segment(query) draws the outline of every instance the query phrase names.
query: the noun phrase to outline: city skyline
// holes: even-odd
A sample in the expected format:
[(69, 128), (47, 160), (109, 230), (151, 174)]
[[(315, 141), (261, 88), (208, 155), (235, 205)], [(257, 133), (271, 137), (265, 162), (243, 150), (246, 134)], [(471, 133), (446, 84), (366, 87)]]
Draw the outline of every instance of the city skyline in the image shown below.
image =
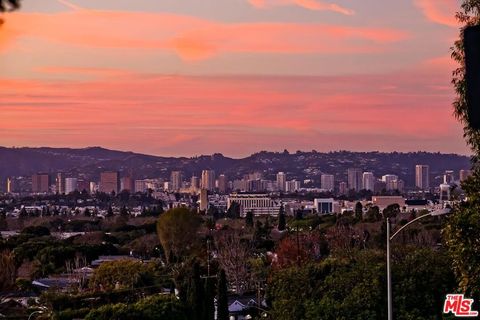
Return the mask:
[(350, 150), (409, 151), (420, 150), (470, 154), (462, 137), (462, 128), (452, 115), (453, 89), (450, 84), (451, 72), (455, 67), (449, 49), (459, 34), (454, 18), (459, 2), (454, 0), (365, 1), (338, 0), (334, 2), (314, 1), (245, 0), (229, 3), (213, 0), (206, 5), (188, 1), (137, 2), (80, 0), (71, 2), (50, 0), (41, 3), (25, 0), (20, 11), (5, 15), (0, 35), (0, 85), (0, 122), (1, 144), (7, 146), (61, 146), (82, 147), (101, 145), (109, 148), (159, 155), (189, 156), (219, 152), (238, 158), (259, 150)]

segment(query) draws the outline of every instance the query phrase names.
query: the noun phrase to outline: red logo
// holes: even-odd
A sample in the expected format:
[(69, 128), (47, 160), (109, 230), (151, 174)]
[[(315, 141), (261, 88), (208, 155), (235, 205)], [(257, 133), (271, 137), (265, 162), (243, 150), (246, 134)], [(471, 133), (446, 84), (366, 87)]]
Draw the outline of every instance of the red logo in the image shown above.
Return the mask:
[(445, 314), (452, 313), (457, 317), (478, 317), (478, 312), (472, 310), (472, 305), (474, 301), (473, 299), (469, 299), (465, 298), (463, 294), (447, 294), (444, 305), (444, 309), (443, 311)]

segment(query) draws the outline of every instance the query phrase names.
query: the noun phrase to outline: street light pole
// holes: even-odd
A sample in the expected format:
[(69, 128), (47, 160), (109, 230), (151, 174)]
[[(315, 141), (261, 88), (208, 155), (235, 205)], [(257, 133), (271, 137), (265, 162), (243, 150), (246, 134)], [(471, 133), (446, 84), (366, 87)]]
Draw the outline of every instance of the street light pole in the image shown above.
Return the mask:
[(386, 225), (387, 241), (386, 245), (387, 255), (387, 289), (388, 311), (388, 320), (392, 320), (393, 319), (392, 314), (392, 288), (391, 279), (390, 258), (390, 239), (391, 241), (390, 234), (390, 218), (386, 217)]
[(433, 211), (418, 217), (412, 220), (403, 226), (395, 232), (392, 236), (390, 235), (391, 231), (390, 218), (386, 217), (386, 225), (387, 241), (386, 245), (387, 265), (387, 286), (388, 320), (393, 320), (393, 315), (392, 292), (391, 272), (390, 259), (391, 261), (390, 252), (390, 243), (394, 238), (396, 236), (404, 229), (413, 223), (419, 220), (429, 216), (439, 216), (447, 214), (452, 210), (448, 209), (441, 209), (439, 210)]

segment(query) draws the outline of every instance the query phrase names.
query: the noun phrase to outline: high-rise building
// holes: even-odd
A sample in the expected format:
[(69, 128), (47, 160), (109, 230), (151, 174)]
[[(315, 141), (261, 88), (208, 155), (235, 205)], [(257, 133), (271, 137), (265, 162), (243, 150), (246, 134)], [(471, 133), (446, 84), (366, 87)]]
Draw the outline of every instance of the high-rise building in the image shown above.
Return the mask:
[(330, 174), (322, 174), (321, 177), (321, 188), (325, 190), (332, 191), (333, 191), (335, 186), (334, 184), (335, 178), (334, 180), (334, 175)]
[(454, 171), (450, 170), (446, 170), (444, 174), (444, 184), (452, 184), (455, 180), (454, 175)]
[(35, 193), (48, 193), (49, 191), (49, 175), (47, 174), (36, 174), (32, 175), (32, 192)]
[(78, 190), (78, 179), (76, 178), (65, 178), (65, 194), (68, 194), (77, 190)]
[(122, 177), (120, 183), (120, 189), (121, 191), (125, 190), (130, 192), (130, 193), (134, 192), (134, 181), (132, 177), (130, 176), (124, 176), (126, 177)]
[(13, 178), (9, 177), (7, 179), (7, 184), (6, 189), (7, 193), (14, 193), (16, 188), (15, 187), (15, 182)]
[(416, 187), (422, 190), (427, 190), (430, 188), (429, 179), (429, 166), (427, 165), (416, 165), (415, 170), (415, 183)]
[(362, 189), (363, 179), (363, 173), (361, 169), (355, 168), (350, 168), (347, 170), (348, 180), (348, 189), (358, 191)]
[(228, 188), (228, 182), (227, 177), (223, 174), (221, 174), (218, 178), (218, 188), (219, 192), (223, 194), (227, 192)]
[(374, 191), (375, 182), (375, 178), (372, 172), (363, 172), (362, 181), (362, 189), (370, 191)]
[(119, 191), (119, 173), (116, 171), (108, 171), (106, 172), (102, 172), (100, 178), (100, 191), (106, 193), (110, 193), (114, 192), (116, 195)]
[(286, 174), (283, 172), (278, 172), (276, 176), (277, 187), (279, 191), (285, 191), (286, 189)]
[(65, 177), (64, 173), (57, 173), (56, 178), (56, 182), (55, 180), (56, 186), (56, 192), (59, 194), (65, 194)]
[(396, 190), (397, 183), (398, 177), (397, 175), (389, 174), (382, 176), (382, 181), (385, 183), (387, 191)]
[(200, 194), (200, 209), (201, 211), (205, 211), (208, 210), (208, 190), (205, 189), (201, 189)]
[(470, 170), (462, 169), (461, 171), (460, 169), (459, 176), (460, 182), (461, 182), (465, 181), (468, 177), (472, 175), (472, 171)]
[(197, 176), (192, 176), (191, 179), (191, 189), (193, 190), (195, 190), (199, 189), (200, 186), (199, 179)]
[(90, 182), (89, 186), (89, 190), (91, 194), (95, 193), (99, 191), (99, 188), (98, 183), (94, 182)]
[(182, 180), (183, 176), (181, 171), (172, 171), (171, 173), (170, 184), (169, 186), (171, 190), (176, 191), (180, 190), (182, 187)]
[(201, 188), (209, 191), (213, 191), (215, 188), (215, 171), (213, 170), (204, 170), (202, 171), (201, 184)]
[(288, 192), (293, 192), (297, 191), (301, 189), (301, 182), (296, 180), (286, 181), (286, 186), (285, 191)]
[(348, 192), (348, 184), (345, 182), (340, 182), (339, 185), (339, 193), (343, 195), (347, 194)]

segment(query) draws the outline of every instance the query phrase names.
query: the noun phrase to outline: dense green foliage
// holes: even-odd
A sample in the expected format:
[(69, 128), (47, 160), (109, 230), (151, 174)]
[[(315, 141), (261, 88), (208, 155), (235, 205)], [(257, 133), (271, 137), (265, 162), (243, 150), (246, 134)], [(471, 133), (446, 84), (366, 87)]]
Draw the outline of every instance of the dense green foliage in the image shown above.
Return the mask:
[(188, 320), (188, 319), (185, 307), (174, 297), (168, 296), (158, 296), (151, 296), (145, 299), (141, 300), (134, 304), (125, 304), (121, 303), (117, 304), (108, 304), (91, 311), (86, 315), (85, 320), (129, 320), (133, 319), (152, 320)]

